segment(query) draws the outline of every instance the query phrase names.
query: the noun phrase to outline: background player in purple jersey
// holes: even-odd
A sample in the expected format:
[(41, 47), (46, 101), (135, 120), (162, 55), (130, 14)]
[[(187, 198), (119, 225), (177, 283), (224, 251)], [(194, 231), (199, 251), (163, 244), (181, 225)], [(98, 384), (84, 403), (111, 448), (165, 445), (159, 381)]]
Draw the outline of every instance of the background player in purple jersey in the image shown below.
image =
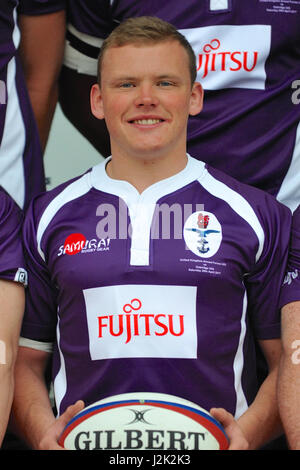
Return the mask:
[(24, 287), (27, 282), (27, 275), (23, 256), (20, 232), (21, 232), (22, 216), (21, 211), (2, 188), (0, 188), (0, 302), (1, 306), (0, 311), (0, 448), (2, 443), (8, 420), (13, 397), (14, 383), (14, 366), (17, 353), (19, 336), (24, 310)]
[[(24, 227), (24, 243), (29, 272), (29, 288), (16, 373), (15, 418), (24, 437), (33, 448), (55, 449), (60, 431), (75, 409), (91, 403), (105, 396), (140, 390), (177, 394), (211, 410), (224, 425), (230, 436), (232, 449), (258, 448), (280, 430), (275, 390), (281, 346), (277, 292), (282, 282), (287, 254), (291, 216), (290, 211), (266, 193), (245, 185), (191, 157), (186, 154), (187, 119), (202, 111), (202, 86), (195, 81), (195, 59), (192, 49), (176, 29), (158, 19), (140, 18), (119, 26), (103, 48), (100, 63), (99, 85), (94, 85), (91, 92), (91, 110), (99, 120), (105, 117), (111, 136), (112, 157), (80, 177), (38, 197), (32, 202)], [(157, 238), (152, 233), (163, 216), (158, 209), (165, 206), (192, 210), (180, 222), (181, 237), (167, 236), (159, 229)], [(54, 391), (59, 418), (55, 420), (43, 378), (52, 343)], [(254, 337), (258, 339), (269, 365), (269, 374), (259, 389), (256, 374)], [(117, 212), (119, 234), (106, 236), (103, 210)], [(125, 224), (127, 236), (120, 236)], [(131, 298), (140, 300), (133, 307)], [(121, 209), (128, 208), (123, 219)], [(133, 308), (140, 313), (130, 314)], [(116, 332), (116, 318), (120, 326)]]
[(282, 330), (283, 352), (280, 368), (279, 381), (279, 400), (280, 412), (290, 448), (296, 450), (300, 450), (300, 428), (299, 421), (300, 399), (300, 292), (300, 206), (294, 213), (292, 231), (290, 253), (287, 271), (282, 290), (281, 298), (282, 312)]
[(197, 60), (197, 79), (203, 86), (206, 97), (202, 113), (190, 118), (188, 126), (188, 151), (193, 155), (201, 155), (204, 161), (245, 183), (253, 185), (267, 191), (294, 210), (300, 202), (300, 188), (298, 175), (300, 171), (300, 106), (299, 102), (300, 50), (300, 1), (286, 1), (281, 6), (277, 0), (252, 0), (245, 2), (237, 0), (187, 0), (183, 3), (176, 0), (146, 2), (142, 0), (80, 0), (68, 2), (68, 26), (65, 62), (61, 76), (60, 104), (67, 117), (94, 145), (105, 156), (109, 155), (109, 141), (104, 122), (102, 135), (97, 120), (93, 117), (87, 104), (90, 87), (95, 79), (98, 50), (103, 40), (114, 27), (127, 18), (145, 15), (157, 16), (171, 23), (183, 33), (193, 46)]
[[(7, 0), (1, 2), (0, 9), (0, 183), (20, 207), (26, 209), (33, 196), (45, 190), (45, 181), (41, 146), (37, 127), (25, 82), (23, 71), (24, 66), (31, 99), (38, 118), (42, 143), (44, 147), (48, 130), (46, 120), (51, 118), (54, 107), (49, 105), (56, 100), (52, 87), (60, 68), (61, 58), (61, 52), (64, 36), (64, 0), (52, 0), (42, 1), (38, 0)], [(20, 42), (21, 57), (19, 53)]]

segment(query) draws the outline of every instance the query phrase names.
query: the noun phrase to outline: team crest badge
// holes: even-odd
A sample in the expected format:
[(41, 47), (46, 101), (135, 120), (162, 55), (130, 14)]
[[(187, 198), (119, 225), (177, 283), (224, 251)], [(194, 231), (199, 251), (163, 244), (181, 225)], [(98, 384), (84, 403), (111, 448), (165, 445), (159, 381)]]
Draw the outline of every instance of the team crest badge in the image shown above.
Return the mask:
[(218, 220), (214, 214), (204, 211), (199, 211), (190, 215), (187, 220), (184, 227), (184, 238), (188, 249), (198, 256), (205, 258), (209, 258), (216, 254), (220, 246), (222, 239), (222, 229)]

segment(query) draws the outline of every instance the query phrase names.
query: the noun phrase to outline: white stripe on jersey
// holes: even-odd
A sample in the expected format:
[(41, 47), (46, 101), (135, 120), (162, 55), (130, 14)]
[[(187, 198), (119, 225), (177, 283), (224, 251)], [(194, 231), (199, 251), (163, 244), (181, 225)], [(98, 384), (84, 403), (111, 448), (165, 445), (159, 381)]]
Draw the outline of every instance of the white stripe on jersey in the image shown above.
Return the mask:
[[(249, 203), (239, 194), (220, 181), (214, 178), (211, 174), (207, 173), (207, 176), (200, 181), (199, 182), (205, 189), (213, 195), (227, 202), (233, 210), (249, 224), (254, 231), (258, 239), (259, 244), (256, 256), (256, 263), (259, 259), (263, 249), (265, 238), (263, 229), (255, 213)], [(247, 409), (248, 405), (242, 387), (242, 374), (244, 362), (243, 349), (246, 331), (246, 325), (245, 321), (247, 309), (247, 295), (245, 291), (243, 302), (243, 310), (240, 325), (241, 323), (241, 330), (239, 340), (239, 344), (236, 353), (233, 365), (234, 375), (234, 384), (237, 398), (236, 411), (235, 416), (238, 418)]]
[(0, 147), (0, 183), (20, 207), (23, 208), (25, 199), (25, 186), (23, 160), (23, 156), (26, 139), (26, 133), (17, 92), (16, 83), (16, 62), (14, 57), (9, 62), (7, 69), (7, 102), (5, 120), (2, 139)]
[(207, 173), (206, 177), (199, 182), (210, 194), (222, 200), (227, 202), (232, 209), (234, 211), (250, 225), (257, 237), (259, 244), (256, 256), (256, 263), (259, 259), (263, 249), (265, 238), (264, 231), (259, 221), (259, 220), (251, 206), (245, 198), (225, 184), (215, 178), (209, 173)]
[(32, 340), (28, 338), (20, 337), (19, 340), (19, 346), (46, 352), (50, 354), (51, 353), (53, 353), (53, 343), (47, 342), (41, 342), (36, 340)]
[(43, 235), (49, 224), (58, 211), (66, 204), (71, 201), (87, 193), (91, 188), (90, 177), (90, 173), (87, 173), (77, 180), (66, 187), (57, 197), (53, 199), (47, 207), (42, 216), (39, 223), (37, 231), (37, 248), (41, 257), (45, 262), (45, 256), (41, 248), (41, 242)]
[[(67, 39), (65, 43), (64, 60), (64, 65), (67, 67), (77, 71), (79, 73), (90, 75), (94, 77), (97, 75), (97, 59), (89, 57), (77, 50), (72, 46)], [(99, 47), (100, 48), (103, 42), (103, 39), (88, 35), (84, 33), (80, 32), (72, 25), (68, 24), (67, 28), (73, 35), (77, 37), (82, 41), (95, 47)]]
[(299, 183), (300, 165), (300, 122), (297, 128), (297, 130), (294, 149), (289, 169), (282, 183), (279, 191), (277, 195), (276, 199), (290, 208), (292, 212), (298, 207), (300, 199), (300, 187)]
[(243, 349), (246, 332), (246, 322), (247, 304), (248, 306), (247, 298), (247, 294), (245, 290), (243, 302), (243, 309), (241, 319), (241, 331), (239, 340), (239, 344), (237, 349), (233, 364), (234, 376), (234, 385), (236, 392), (236, 396), (237, 398), (236, 403), (235, 418), (237, 419), (247, 410), (248, 406), (246, 398), (243, 390), (242, 381), (242, 374), (244, 367), (244, 358)]
[(19, 46), (20, 40), (21, 35), (20, 32), (18, 25), (17, 11), (17, 7), (15, 7), (13, 12), (14, 24), (14, 28), (12, 37), (14, 45), (16, 49), (17, 50)]
[[(8, 64), (7, 71), (7, 81), (6, 85), (7, 93), (7, 105), (3, 135), (0, 147), (0, 183), (20, 207), (23, 208), (25, 199), (25, 187), (23, 161), (23, 154), (26, 140), (25, 129), (19, 103), (15, 80), (16, 76), (16, 65), (15, 58), (12, 58)], [(15, 48), (18, 49), (20, 38), (20, 33), (17, 21), (17, 13), (16, 6), (13, 13), (14, 21), (14, 28), (12, 38)]]
[(57, 329), (56, 336), (60, 359), (60, 368), (55, 378), (53, 383), (55, 400), (57, 411), (57, 415), (59, 415), (60, 405), (66, 393), (67, 389), (66, 373), (64, 356), (61, 351), (60, 344), (60, 319), (58, 314), (57, 316)]

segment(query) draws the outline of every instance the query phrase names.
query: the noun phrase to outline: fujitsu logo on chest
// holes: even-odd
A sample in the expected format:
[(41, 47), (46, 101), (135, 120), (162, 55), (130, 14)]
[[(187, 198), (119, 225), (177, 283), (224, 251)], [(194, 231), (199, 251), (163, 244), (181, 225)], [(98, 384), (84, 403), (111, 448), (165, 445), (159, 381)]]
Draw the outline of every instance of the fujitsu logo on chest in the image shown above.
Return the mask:
[(108, 336), (119, 337), (123, 338), (125, 345), (132, 341), (134, 337), (143, 336), (153, 336), (160, 337), (168, 335), (178, 337), (184, 335), (184, 315), (180, 314), (173, 314), (155, 313), (143, 311), (141, 299), (135, 298), (123, 306), (123, 312), (118, 314), (110, 314), (98, 316), (98, 338), (100, 339)]
[(200, 78), (205, 78), (210, 72), (223, 72), (227, 71), (236, 72), (242, 69), (246, 72), (252, 72), (257, 65), (259, 52), (257, 51), (234, 50), (222, 51), (221, 42), (218, 38), (214, 38), (208, 43), (203, 46), (203, 53), (198, 54), (197, 59), (197, 70), (200, 74)]
[(268, 69), (265, 67), (266, 62), (270, 55), (272, 36), (272, 30), (271, 25), (265, 24), (230, 25), (222, 24), (216, 24), (196, 28), (182, 29), (181, 31), (189, 41), (192, 46), (196, 56), (197, 75), (197, 79), (201, 81), (203, 88), (209, 90), (219, 90), (231, 88), (260, 89), (265, 89)]

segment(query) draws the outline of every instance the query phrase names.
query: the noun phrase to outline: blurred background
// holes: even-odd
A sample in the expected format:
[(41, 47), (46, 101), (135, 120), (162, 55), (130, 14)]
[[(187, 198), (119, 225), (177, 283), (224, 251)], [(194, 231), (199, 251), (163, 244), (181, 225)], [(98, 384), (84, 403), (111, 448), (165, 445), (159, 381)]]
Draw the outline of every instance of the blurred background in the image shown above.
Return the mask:
[(59, 105), (57, 105), (51, 130), (44, 157), (45, 171), (47, 182), (47, 191), (68, 180), (83, 173), (88, 169), (104, 159), (91, 145), (72, 125), (64, 116)]

